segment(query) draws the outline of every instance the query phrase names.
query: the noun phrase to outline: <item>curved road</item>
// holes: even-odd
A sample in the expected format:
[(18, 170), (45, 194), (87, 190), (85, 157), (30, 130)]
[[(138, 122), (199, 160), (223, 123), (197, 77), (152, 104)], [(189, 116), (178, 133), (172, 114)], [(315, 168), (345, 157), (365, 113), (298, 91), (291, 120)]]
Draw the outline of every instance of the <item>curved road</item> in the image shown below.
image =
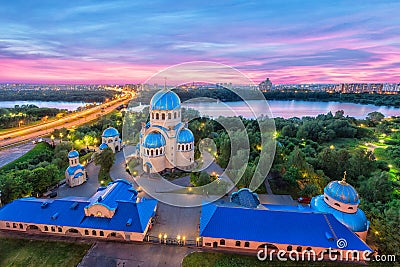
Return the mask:
[(116, 109), (120, 105), (128, 103), (131, 98), (133, 97), (133, 93), (129, 92), (125, 98), (114, 100), (106, 103), (81, 112), (74, 113), (73, 115), (67, 116), (56, 121), (52, 121), (47, 123), (30, 127), (26, 127), (18, 131), (13, 131), (10, 133), (1, 134), (0, 148), (6, 146), (45, 135), (49, 134), (56, 129), (67, 128), (75, 127), (93, 120)]

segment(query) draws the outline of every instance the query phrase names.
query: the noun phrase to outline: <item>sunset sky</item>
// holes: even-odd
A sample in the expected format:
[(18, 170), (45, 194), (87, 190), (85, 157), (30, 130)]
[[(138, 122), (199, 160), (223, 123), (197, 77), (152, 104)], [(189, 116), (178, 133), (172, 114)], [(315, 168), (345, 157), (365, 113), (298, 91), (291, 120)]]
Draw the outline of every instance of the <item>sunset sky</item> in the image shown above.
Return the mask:
[(234, 67), (258, 82), (268, 77), (275, 83), (309, 83), (314, 82), (327, 83), (350, 82), (400, 82), (400, 1), (197, 1), (118, 1), (114, 0), (100, 1), (43, 0), (39, 1), (14, 0), (1, 2), (0, 15), (0, 82), (69, 83), (131, 83), (142, 82), (164, 68), (187, 61), (213, 61)]

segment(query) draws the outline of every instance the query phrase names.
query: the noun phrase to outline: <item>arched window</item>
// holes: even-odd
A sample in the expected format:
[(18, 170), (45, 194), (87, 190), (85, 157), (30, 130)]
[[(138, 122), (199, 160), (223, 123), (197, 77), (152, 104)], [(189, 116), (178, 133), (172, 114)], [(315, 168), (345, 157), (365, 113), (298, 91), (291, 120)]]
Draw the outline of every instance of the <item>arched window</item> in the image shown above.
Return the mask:
[(221, 244), (219, 245), (225, 245), (225, 240), (223, 239), (221, 239), (219, 243)]
[(171, 113), (168, 113), (168, 118), (170, 121), (171, 117)]
[(250, 242), (249, 244), (249, 242), (245, 242), (244, 247), (249, 247)]
[(52, 233), (53, 232), (55, 232), (55, 227), (53, 225), (51, 228)]
[(349, 210), (353, 210), (353, 207), (348, 207)]
[(190, 144), (190, 149), (192, 149), (192, 144)]
[(165, 113), (162, 113), (162, 120), (165, 120)]
[(154, 119), (154, 113), (150, 114), (152, 115), (152, 119)]
[(158, 156), (159, 152), (159, 150), (157, 148), (155, 151), (155, 155)]
[(44, 231), (48, 231), (49, 230), (47, 225), (46, 227), (45, 225), (44, 230)]
[(326, 195), (325, 198), (328, 202), (329, 200), (329, 199)]
[(292, 251), (292, 249), (293, 249), (291, 245), (290, 245), (288, 246), (287, 247), (287, 251)]
[(159, 117), (159, 113), (156, 113), (156, 118), (158, 121)]
[(176, 119), (177, 115), (176, 111), (175, 113), (174, 111), (174, 119)]
[(6, 227), (9, 228), (10, 228), (10, 223), (6, 222)]
[(235, 246), (241, 247), (239, 246), (241, 246), (241, 242), (240, 241), (236, 241)]
[(186, 144), (186, 150), (189, 150), (189, 146), (190, 145)]
[(17, 224), (15, 223), (13, 223), (13, 228), (17, 228)]
[(62, 228), (60, 227), (58, 227), (58, 232), (62, 233), (60, 232), (62, 232)]
[(154, 154), (153, 148), (151, 151), (150, 149), (151, 156), (155, 155)]
[(311, 247), (307, 247), (306, 250), (307, 251), (311, 251), (313, 249)]
[(21, 229), (23, 229), (23, 226), (20, 222), (19, 227)]
[(150, 155), (149, 150), (148, 148), (147, 151), (147, 155)]
[(100, 236), (104, 236), (104, 232), (102, 231), (100, 231)]
[(340, 207), (340, 204), (338, 203), (334, 203), (334, 205)]
[(301, 252), (302, 251), (302, 247), (300, 246), (299, 245), (296, 249), (297, 252)]
[(89, 230), (85, 230), (85, 235), (89, 235)]
[(178, 150), (180, 150), (180, 144), (178, 144)]
[(98, 235), (97, 234), (95, 230), (92, 230), (92, 235), (94, 236)]

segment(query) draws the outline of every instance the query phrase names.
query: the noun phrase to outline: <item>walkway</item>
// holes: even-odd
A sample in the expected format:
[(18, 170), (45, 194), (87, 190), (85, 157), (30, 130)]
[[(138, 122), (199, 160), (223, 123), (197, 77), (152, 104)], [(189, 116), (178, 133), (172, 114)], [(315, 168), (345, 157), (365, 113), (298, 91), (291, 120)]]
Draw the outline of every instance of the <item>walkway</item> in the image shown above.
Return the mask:
[(114, 266), (121, 267), (141, 267), (172, 266), (181, 266), (184, 257), (196, 249), (197, 248), (192, 248), (151, 244), (102, 242), (97, 242), (88, 252), (84, 257), (78, 266), (81, 267), (93, 267), (91, 266), (102, 267)]

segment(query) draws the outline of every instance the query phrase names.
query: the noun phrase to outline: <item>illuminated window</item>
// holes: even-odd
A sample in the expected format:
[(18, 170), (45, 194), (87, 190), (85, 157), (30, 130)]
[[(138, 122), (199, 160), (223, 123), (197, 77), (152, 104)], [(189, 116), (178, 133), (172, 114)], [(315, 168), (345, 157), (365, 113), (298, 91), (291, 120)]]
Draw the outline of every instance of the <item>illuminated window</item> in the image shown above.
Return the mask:
[(102, 216), (102, 213), (100, 211), (96, 213), (98, 214), (95, 216), (100, 217)]

